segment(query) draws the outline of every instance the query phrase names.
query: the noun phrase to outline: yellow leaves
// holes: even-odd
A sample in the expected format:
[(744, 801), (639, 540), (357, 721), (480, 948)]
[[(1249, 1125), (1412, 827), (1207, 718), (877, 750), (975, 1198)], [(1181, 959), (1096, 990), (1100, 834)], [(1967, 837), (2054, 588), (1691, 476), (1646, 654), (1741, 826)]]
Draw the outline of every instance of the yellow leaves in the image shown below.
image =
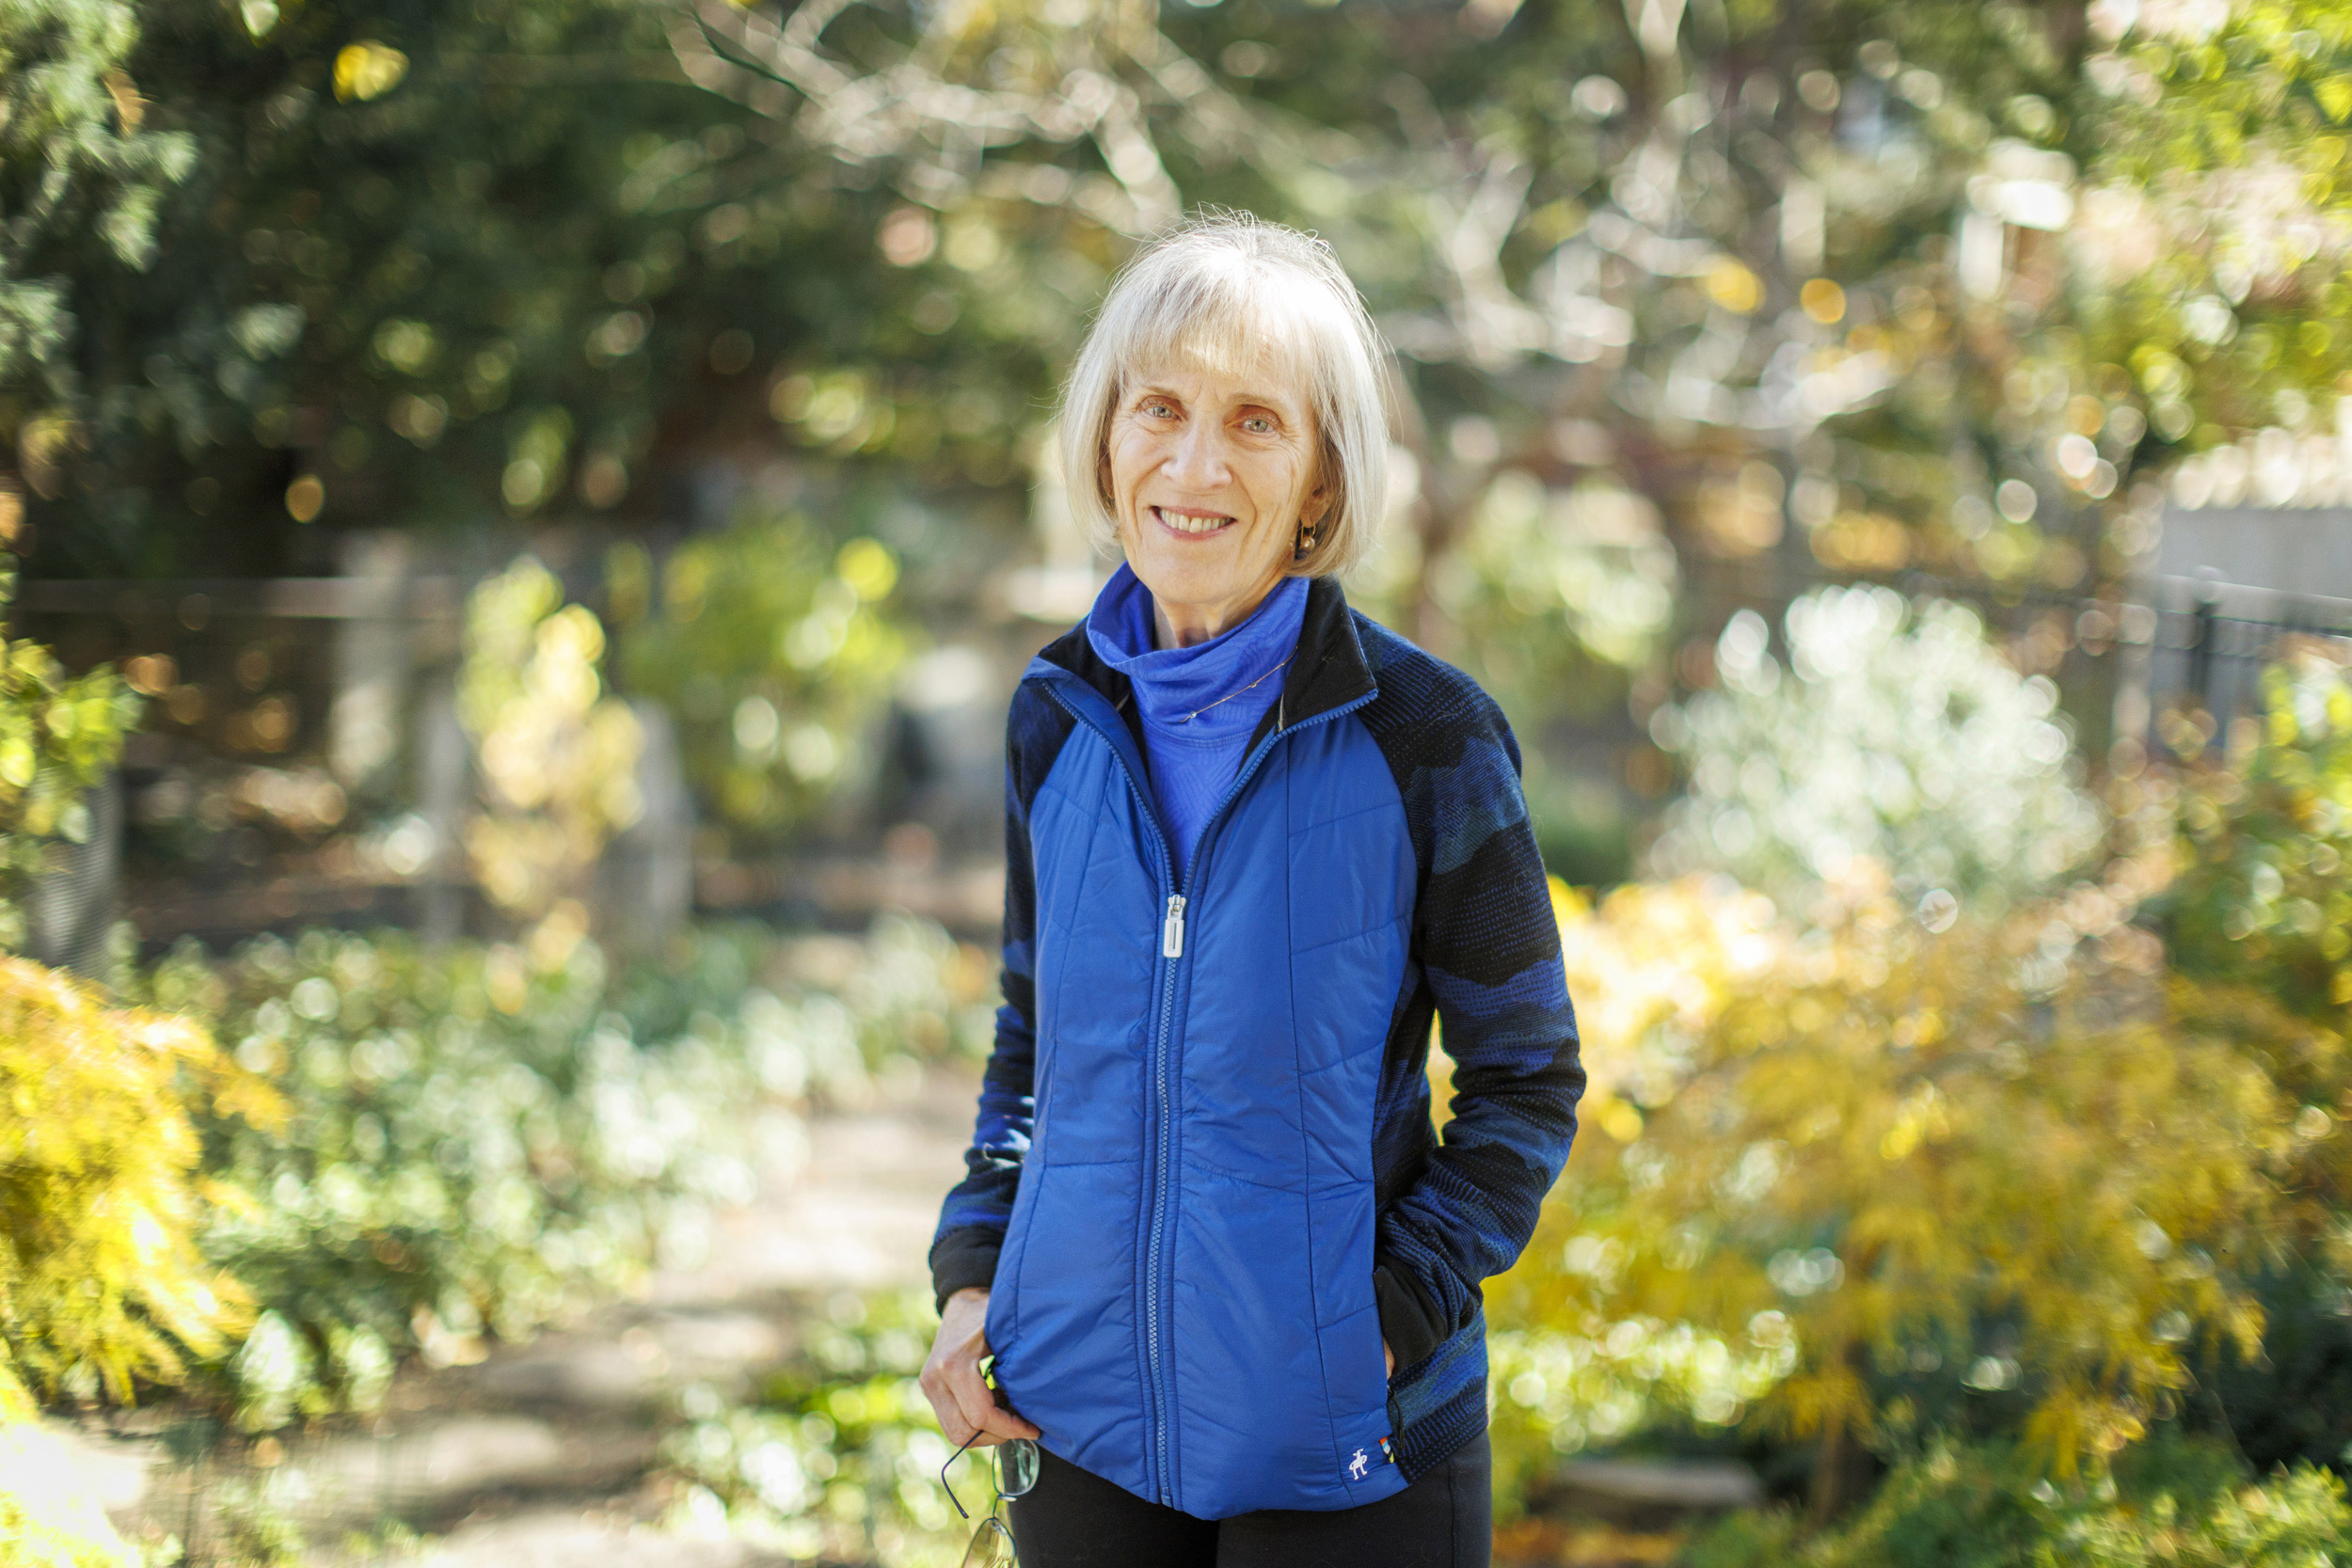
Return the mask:
[(0, 1251), (0, 1418), (24, 1409), (28, 1389), (52, 1390), (68, 1375), (91, 1376), (118, 1399), (129, 1398), (135, 1379), (172, 1380), (183, 1371), (183, 1353), (212, 1354), (243, 1323), (245, 1297), (237, 1286), (204, 1262), (192, 1239), (218, 1190), (194, 1174), (200, 1148), (183, 1096), (189, 1085), (220, 1111), (276, 1126), (283, 1104), (268, 1086), (226, 1060), (198, 1025), (168, 1014), (112, 1008), (88, 986), (23, 958), (0, 956), (0, 1228), (12, 1243)]
[(485, 809), (467, 828), (467, 846), (477, 879), (493, 903), (528, 918), (538, 918), (581, 878), (612, 834), (633, 824), (644, 810), (634, 772), (645, 740), (640, 721), (627, 705), (605, 695), (600, 668), (606, 646), (602, 626), (583, 605), (561, 606), (562, 587), (541, 563), (527, 557), (477, 590), (469, 603), (466, 663), (460, 676), (459, 715), (479, 744)]
[(1709, 298), (1723, 309), (1743, 315), (1753, 313), (1763, 302), (1763, 287), (1756, 274), (1739, 261), (1726, 256), (1716, 259), (1704, 277), (1704, 286)]
[(1843, 319), (1847, 309), (1846, 292), (1834, 280), (1824, 277), (1817, 277), (1807, 281), (1800, 290), (1800, 304), (1805, 314), (1815, 322), (1824, 325), (1833, 325)]
[(405, 75), (409, 60), (403, 52), (373, 40), (360, 40), (345, 46), (336, 55), (333, 68), (334, 91), (339, 102), (371, 101), (390, 92)]
[(1898, 1163), (1907, 1158), (1924, 1140), (1940, 1141), (1951, 1135), (1951, 1124), (1945, 1102), (1932, 1084), (1922, 1084), (1899, 1104), (1893, 1123), (1880, 1139), (1879, 1153), (1887, 1163)]
[(899, 566), (894, 554), (877, 540), (861, 537), (845, 543), (835, 557), (834, 573), (864, 602), (874, 602), (888, 596), (898, 582)]
[(2314, 98), (2331, 121), (2342, 123), (2352, 115), (2352, 76), (2339, 73), (2314, 82), (2312, 87)]
[[(1570, 1196), (1495, 1296), (1499, 1319), (1538, 1334), (1555, 1312), (1639, 1317), (1726, 1336), (1766, 1308), (1786, 1316), (1802, 1356), (1758, 1413), (1801, 1432), (1866, 1431), (1880, 1418), (1857, 1357), (1928, 1354), (1995, 1370), (1969, 1386), (2031, 1390), (2037, 1444), (2063, 1468), (2136, 1439), (2153, 1400), (2182, 1384), (2201, 1331), (2257, 1343), (2261, 1311), (2237, 1282), (2295, 1219), (2287, 1192), (2345, 1185), (2352, 1160), (2325, 1110), (2343, 1090), (2343, 1042), (2276, 1012), (2185, 984), (2159, 997), (2132, 970), (2074, 974), (2053, 998), (2021, 991), (2017, 965), (2068, 904), (2026, 913), (2008, 928), (1963, 923), (1935, 937), (1859, 899), (1844, 923), (1800, 939), (1732, 891), (1679, 884), (1622, 889), (1595, 911), (1559, 899), (1573, 990), (1585, 1009), (1596, 1085), (1586, 1117), (1617, 1145), (1592, 1140), (1563, 1190)], [(1554, 1225), (1624, 1250), (1607, 1283), (1576, 1270)], [(1977, 1326), (1994, 1316), (2014, 1326), (2015, 1341), (1972, 1344)], [(2339, 1176), (2290, 1175), (2322, 1160)]]

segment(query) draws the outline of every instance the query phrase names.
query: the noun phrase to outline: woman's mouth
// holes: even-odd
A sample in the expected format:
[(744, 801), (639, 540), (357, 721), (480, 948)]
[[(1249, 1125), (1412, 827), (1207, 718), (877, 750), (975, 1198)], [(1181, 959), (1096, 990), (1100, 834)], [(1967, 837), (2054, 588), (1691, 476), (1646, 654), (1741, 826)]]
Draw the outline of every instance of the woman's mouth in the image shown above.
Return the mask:
[(1199, 536), (1213, 533), (1235, 521), (1231, 515), (1153, 506), (1149, 509), (1160, 523), (1171, 531), (1182, 534)]

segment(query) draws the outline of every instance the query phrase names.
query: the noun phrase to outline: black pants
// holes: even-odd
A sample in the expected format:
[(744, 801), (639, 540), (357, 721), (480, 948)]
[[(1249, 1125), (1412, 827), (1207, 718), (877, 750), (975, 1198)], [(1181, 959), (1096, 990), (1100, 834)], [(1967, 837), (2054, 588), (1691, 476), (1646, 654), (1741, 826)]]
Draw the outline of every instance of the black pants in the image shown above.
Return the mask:
[(1140, 1498), (1049, 1452), (1042, 1452), (1040, 1477), (1031, 1493), (1009, 1504), (1021, 1568), (1488, 1568), (1491, 1544), (1491, 1470), (1488, 1438), (1483, 1433), (1403, 1492), (1379, 1501), (1341, 1511), (1268, 1510), (1211, 1522)]

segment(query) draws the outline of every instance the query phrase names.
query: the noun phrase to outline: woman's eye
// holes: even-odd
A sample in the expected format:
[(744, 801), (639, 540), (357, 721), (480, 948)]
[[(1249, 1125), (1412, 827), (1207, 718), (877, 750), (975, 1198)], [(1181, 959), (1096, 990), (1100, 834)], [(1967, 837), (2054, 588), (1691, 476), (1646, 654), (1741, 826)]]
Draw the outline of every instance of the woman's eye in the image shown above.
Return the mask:
[(1165, 402), (1153, 401), (1146, 403), (1143, 406), (1143, 412), (1153, 418), (1174, 418), (1173, 407)]
[(1275, 428), (1271, 420), (1262, 416), (1252, 416), (1243, 421), (1244, 428), (1253, 434), (1271, 434)]

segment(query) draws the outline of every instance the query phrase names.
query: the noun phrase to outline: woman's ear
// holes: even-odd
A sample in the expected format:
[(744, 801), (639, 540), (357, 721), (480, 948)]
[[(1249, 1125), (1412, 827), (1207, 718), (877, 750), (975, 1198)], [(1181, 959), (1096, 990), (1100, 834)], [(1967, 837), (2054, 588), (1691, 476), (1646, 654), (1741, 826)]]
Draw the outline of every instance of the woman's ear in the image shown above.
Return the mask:
[(1318, 529), (1335, 500), (1335, 486), (1324, 480), (1319, 480), (1310, 490), (1302, 502), (1300, 516), (1301, 523), (1309, 530)]

